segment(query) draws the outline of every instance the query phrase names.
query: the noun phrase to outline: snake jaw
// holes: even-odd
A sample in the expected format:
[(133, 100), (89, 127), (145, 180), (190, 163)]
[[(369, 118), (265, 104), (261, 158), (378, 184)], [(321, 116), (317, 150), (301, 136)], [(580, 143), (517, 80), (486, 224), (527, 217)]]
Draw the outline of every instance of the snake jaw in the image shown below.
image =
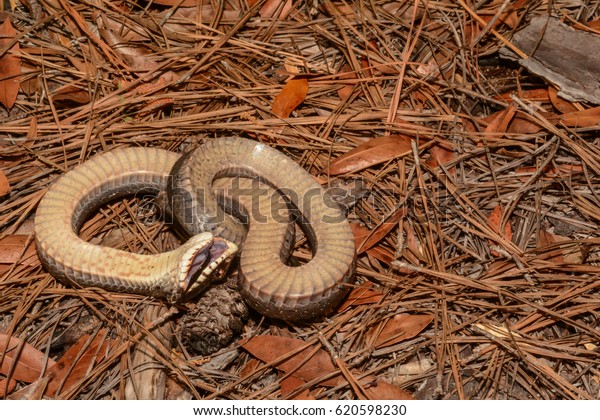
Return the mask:
[(234, 243), (221, 238), (217, 238), (208, 232), (204, 232), (193, 237), (185, 244), (187, 249), (181, 257), (179, 266), (178, 279), (179, 289), (181, 293), (177, 300), (181, 299), (184, 294), (186, 298), (193, 297), (208, 286), (213, 278), (218, 277), (227, 270), (232, 258), (237, 253), (237, 247)]

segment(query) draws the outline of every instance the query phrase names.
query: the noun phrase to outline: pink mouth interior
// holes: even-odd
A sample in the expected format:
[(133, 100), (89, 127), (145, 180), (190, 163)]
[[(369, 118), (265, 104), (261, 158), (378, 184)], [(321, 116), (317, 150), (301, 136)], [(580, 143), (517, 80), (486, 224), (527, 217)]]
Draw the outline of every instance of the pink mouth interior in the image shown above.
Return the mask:
[(190, 286), (196, 279), (199, 274), (214, 261), (222, 256), (228, 248), (227, 242), (219, 238), (215, 238), (212, 242), (198, 250), (192, 259), (186, 280), (186, 288)]

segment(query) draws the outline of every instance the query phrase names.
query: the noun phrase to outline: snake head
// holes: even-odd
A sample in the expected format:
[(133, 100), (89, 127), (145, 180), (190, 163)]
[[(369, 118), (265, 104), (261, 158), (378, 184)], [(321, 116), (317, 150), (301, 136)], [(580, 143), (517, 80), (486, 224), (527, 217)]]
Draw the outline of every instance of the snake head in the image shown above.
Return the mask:
[(234, 243), (221, 238), (214, 237), (211, 233), (205, 232), (192, 237), (184, 244), (185, 250), (180, 258), (178, 274), (178, 278), (179, 290), (184, 292), (173, 300), (178, 301), (184, 296), (186, 300), (196, 295), (225, 274), (233, 257), (236, 253), (238, 249)]

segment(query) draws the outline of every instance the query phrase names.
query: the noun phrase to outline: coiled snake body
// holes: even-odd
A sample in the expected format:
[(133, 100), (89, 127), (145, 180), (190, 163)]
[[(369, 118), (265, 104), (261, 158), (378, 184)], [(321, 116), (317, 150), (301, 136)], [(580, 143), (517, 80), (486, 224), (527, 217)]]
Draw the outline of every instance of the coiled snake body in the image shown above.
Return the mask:
[[(240, 290), (249, 304), (264, 315), (293, 321), (319, 317), (331, 311), (347, 293), (344, 284), (353, 276), (355, 255), (353, 237), (347, 221), (338, 207), (311, 176), (285, 155), (261, 143), (237, 137), (227, 137), (213, 140), (182, 156), (159, 149), (147, 148), (119, 149), (95, 156), (60, 178), (48, 191), (38, 206), (35, 229), (38, 252), (46, 268), (55, 277), (85, 286), (163, 297), (173, 302), (192, 296), (211, 283), (215, 270), (223, 271), (240, 245)], [(112, 199), (149, 190), (159, 194), (166, 190), (175, 219), (192, 237), (178, 249), (157, 255), (139, 255), (89, 243), (76, 236), (81, 224), (92, 210)], [(313, 251), (313, 258), (302, 266), (292, 267), (285, 265), (293, 242), (293, 226), (288, 207), (303, 229)], [(232, 211), (240, 203), (240, 209), (232, 212), (249, 221), (248, 227), (222, 210)], [(244, 181), (224, 182), (231, 177), (252, 178)]]

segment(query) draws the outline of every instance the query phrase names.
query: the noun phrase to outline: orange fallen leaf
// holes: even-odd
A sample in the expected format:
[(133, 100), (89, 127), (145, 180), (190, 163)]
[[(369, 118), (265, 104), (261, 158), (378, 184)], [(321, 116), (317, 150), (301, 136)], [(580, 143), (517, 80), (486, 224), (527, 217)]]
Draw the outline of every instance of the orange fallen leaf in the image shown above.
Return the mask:
[(44, 369), (50, 369), (55, 365), (54, 361), (46, 357), (46, 355), (34, 347), (15, 337), (10, 337), (4, 334), (0, 334), (0, 358), (2, 362), (0, 366), (0, 375), (8, 376), (12, 379), (28, 383), (34, 382), (40, 378)]
[(338, 73), (338, 79), (347, 81), (343, 86), (338, 89), (337, 93), (341, 100), (345, 100), (348, 99), (357, 83), (357, 75), (349, 64), (344, 64)]
[(580, 111), (571, 112), (563, 114), (558, 117), (559, 121), (567, 126), (572, 127), (579, 127), (577, 128), (590, 127), (600, 125), (600, 106)]
[[(303, 380), (295, 376), (291, 375), (286, 377), (280, 381), (281, 394), (284, 399), (289, 399), (288, 395), (295, 391), (307, 383)], [(295, 400), (312, 400), (316, 399), (314, 395), (310, 393), (310, 389), (305, 389), (295, 396), (290, 399)]]
[(537, 89), (523, 90), (515, 91), (511, 91), (495, 96), (495, 99), (502, 99), (508, 102), (512, 101), (512, 95), (519, 98), (538, 102), (546, 103), (550, 102), (549, 93), (547, 89), (543, 88), (539, 88)]
[[(264, 18), (271, 18), (276, 16), (280, 20), (284, 19), (288, 15), (292, 8), (292, 0), (267, 0), (264, 4), (259, 11), (259, 15)], [(255, 1), (249, 1), (249, 6), (251, 7), (254, 5)]]
[[(524, 134), (534, 134), (539, 132), (543, 130), (543, 126), (538, 123), (526, 114), (521, 111), (518, 111), (511, 122), (507, 128), (507, 133)], [(545, 116), (547, 119), (552, 120), (555, 115), (550, 113), (546, 113)]]
[(47, 376), (49, 379), (44, 395), (48, 397), (57, 397), (59, 392), (63, 392), (68, 390), (89, 374), (91, 370), (109, 354), (111, 349), (116, 345), (116, 341), (111, 339), (106, 338), (107, 331), (104, 329), (98, 332), (90, 343), (90, 334), (83, 336), (67, 350), (55, 365), (48, 371)]
[[(489, 227), (491, 227), (493, 231), (499, 234), (501, 238), (502, 238), (509, 242), (512, 240), (512, 229), (508, 220), (505, 224), (501, 232), (501, 226), (503, 210), (502, 206), (498, 204), (492, 211), (488, 217), (487, 222)], [(498, 252), (494, 250), (490, 251), (494, 256), (498, 256)], [(492, 243), (492, 241), (489, 242)]]
[(571, 238), (558, 235), (542, 230), (539, 236), (537, 246), (541, 248), (555, 244), (557, 244), (554, 248), (540, 254), (538, 258), (548, 261), (553, 261), (560, 264), (564, 263), (575, 264), (581, 264), (584, 260), (584, 254), (588, 253), (581, 245), (573, 242)]
[[(322, 377), (337, 370), (332, 361), (328, 353), (319, 349), (311, 356), (314, 351), (314, 347), (309, 347), (296, 354), (274, 365), (277, 369), (307, 381)], [(307, 346), (305, 341), (286, 337), (266, 335), (254, 337), (242, 345), (243, 348), (257, 358), (267, 363), (272, 363), (276, 360), (297, 351), (299, 348)], [(333, 378), (320, 382), (321, 385), (328, 386), (334, 386), (338, 384), (339, 379)]]
[(371, 335), (377, 334), (372, 345), (376, 348), (387, 347), (396, 344), (414, 337), (420, 333), (425, 327), (433, 321), (433, 315), (422, 315), (398, 314), (392, 318), (388, 318), (381, 322), (385, 323), (382, 328), (381, 325), (374, 326), (370, 331)]
[[(534, 121), (526, 114), (521, 111), (517, 111), (516, 113), (506, 113), (506, 109), (489, 115), (489, 116), (478, 119), (479, 124), (484, 127), (484, 132), (494, 134), (497, 139), (505, 133), (530, 134), (534, 134), (543, 130), (542, 126)], [(546, 113), (546, 117), (552, 121), (556, 116), (550, 113)], [(466, 121), (468, 126), (471, 127), (470, 122)]]
[(588, 21), (586, 25), (590, 28), (596, 31), (600, 31), (600, 19), (595, 19), (591, 21)]
[(368, 281), (356, 287), (352, 288), (349, 294), (338, 309), (338, 312), (342, 312), (349, 307), (353, 306), (368, 305), (366, 304), (379, 303), (383, 299), (384, 295), (381, 291), (375, 289), (375, 285), (371, 282)]
[(30, 96), (41, 90), (40, 89), (40, 82), (38, 76), (38, 69), (26, 63), (22, 62), (21, 66), (20, 90), (28, 96)]
[(403, 390), (396, 386), (387, 382), (381, 380), (377, 380), (374, 385), (365, 388), (365, 393), (367, 397), (371, 400), (415, 400), (414, 396), (410, 392)]
[[(430, 155), (426, 162), (431, 168), (436, 168), (447, 163), (451, 161), (456, 157), (454, 152), (451, 148), (443, 147), (438, 145), (434, 145), (429, 149)], [(447, 169), (449, 174), (453, 175), (456, 171), (456, 168), (453, 166)]]
[(196, 7), (197, 5), (197, 0), (153, 0), (153, 3), (167, 6), (188, 7)]
[[(543, 173), (545, 179), (551, 179), (559, 177), (570, 177), (576, 174), (583, 172), (583, 168), (581, 165), (567, 164), (555, 164), (557, 165), (548, 166), (544, 169)], [(515, 173), (518, 174), (531, 175), (538, 171), (536, 167), (529, 166), (527, 167), (523, 167), (515, 168)], [(529, 178), (524, 176), (519, 178), (522, 182), (526, 182)]]
[(4, 398), (8, 395), (14, 390), (17, 385), (17, 381), (11, 378), (10, 380), (4, 379), (0, 379), (0, 398)]
[[(370, 256), (389, 265), (394, 259), (394, 255), (384, 247), (377, 245), (374, 246), (370, 244), (368, 248), (363, 247), (360, 252), (366, 252)], [(360, 247), (363, 242), (369, 238), (372, 232), (367, 227), (360, 225), (356, 223), (351, 223), (350, 226), (354, 236), (356, 248)]]
[[(358, 11), (356, 8), (349, 4), (345, 4), (341, 2), (323, 2), (322, 5), (323, 11), (329, 15), (344, 19), (353, 22), (358, 20), (358, 13), (362, 12), (362, 10)], [(365, 8), (364, 10), (368, 12)]]
[(400, 207), (393, 212), (390, 216), (373, 231), (369, 232), (363, 239), (362, 231), (359, 237), (359, 241), (356, 241), (357, 237), (355, 235), (355, 242), (358, 255), (359, 254), (366, 250), (371, 248), (386, 236), (398, 223), (407, 213), (406, 207)]
[(39, 265), (40, 261), (38, 259), (34, 241), (32, 241), (29, 235), (22, 235), (16, 234), (14, 235), (9, 235), (1, 239), (0, 240), (0, 264), (13, 264), (18, 263), (29, 266)]
[(378, 245), (366, 251), (367, 255), (372, 258), (374, 258), (388, 265), (389, 265), (394, 261), (395, 257), (388, 249), (382, 246)]
[[(560, 249), (556, 249), (540, 255), (540, 259), (541, 258), (547, 261), (552, 261), (556, 262), (560, 264), (565, 263)], [(539, 235), (537, 246), (540, 247), (544, 247), (553, 244), (557, 242), (551, 233), (544, 230), (542, 230)]]
[(308, 82), (306, 78), (290, 79), (278, 95), (274, 99), (272, 107), (272, 112), (277, 116), (281, 118), (287, 118), (295, 108), (296, 109), (305, 99), (309, 88)]
[(73, 85), (66, 85), (59, 88), (53, 92), (52, 97), (53, 101), (59, 101), (72, 102), (81, 104), (85, 104), (90, 102), (90, 96), (89, 92), (78, 87)]
[(349, 224), (351, 229), (352, 230), (355, 242), (355, 248), (357, 251), (364, 242), (369, 236), (371, 234), (371, 230), (365, 226), (358, 223), (353, 222)]
[(337, 175), (351, 172), (355, 172), (380, 163), (386, 162), (410, 153), (411, 151), (411, 137), (400, 135), (390, 135), (371, 139), (348, 152), (331, 161), (329, 166), (323, 171), (333, 175)]
[[(37, 116), (33, 115), (31, 119), (26, 137), (27, 137), (28, 140), (32, 140), (36, 138), (38, 135), (38, 120)], [(32, 146), (33, 142), (29, 142), (28, 146)]]
[(404, 244), (405, 250), (402, 255), (405, 258), (411, 263), (418, 266), (421, 262), (427, 262), (427, 258), (423, 254), (419, 239), (418, 239), (412, 224), (407, 224), (404, 226), (405, 238)]
[(512, 102), (506, 109), (497, 112), (490, 115), (490, 119), (488, 124), (484, 131), (485, 133), (492, 134), (492, 133), (496, 136), (501, 136), (506, 133), (509, 125), (515, 115), (517, 111), (516, 107)]
[(9, 193), (11, 189), (10, 184), (6, 176), (2, 170), (0, 170), (0, 197), (1, 197)]
[[(19, 79), (21, 75), (21, 60), (19, 56), (20, 50), (18, 42), (15, 42), (0, 58), (0, 102), (8, 109), (12, 108), (16, 100), (20, 85)], [(16, 32), (8, 16), (0, 27), (0, 50), (12, 43), (16, 37)]]
[[(512, 11), (508, 11), (501, 14), (498, 18), (496, 22), (490, 27), (495, 28), (501, 23), (504, 23), (509, 27), (513, 29), (517, 27), (521, 19), (517, 13), (513, 9)], [(494, 16), (492, 15), (488, 15), (480, 14), (480, 17), (488, 24)]]
[(244, 365), (240, 371), (240, 376), (243, 378), (251, 375), (257, 370), (263, 366), (263, 364), (260, 360), (256, 359), (250, 359), (250, 361)]

